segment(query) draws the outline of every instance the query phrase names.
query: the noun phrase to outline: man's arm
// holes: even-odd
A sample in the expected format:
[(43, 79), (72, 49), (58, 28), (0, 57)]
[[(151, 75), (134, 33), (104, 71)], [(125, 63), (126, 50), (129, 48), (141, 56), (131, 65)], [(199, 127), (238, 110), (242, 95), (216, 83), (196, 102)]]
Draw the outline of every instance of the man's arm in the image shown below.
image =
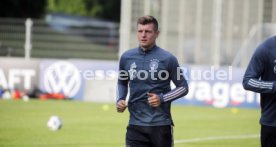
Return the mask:
[(119, 63), (119, 66), (118, 78), (117, 87), (117, 100), (116, 105), (118, 113), (119, 112), (124, 112), (125, 108), (126, 110), (127, 104), (125, 102), (126, 97), (128, 92), (128, 74), (126, 70), (125, 70), (123, 65), (124, 63), (122, 56)]
[(174, 84), (175, 84), (176, 88), (167, 93), (163, 94), (164, 95), (160, 94), (161, 102), (170, 102), (175, 100), (184, 96), (188, 93), (188, 86), (187, 82), (184, 77), (183, 72), (181, 69), (177, 60), (173, 55), (170, 60), (169, 67), (169, 71), (170, 77)]
[(262, 80), (260, 79), (262, 74), (263, 74), (265, 69), (264, 68), (267, 63), (267, 57), (265, 54), (264, 50), (260, 47), (263, 47), (261, 46), (258, 48), (257, 48), (249, 63), (243, 78), (243, 85), (244, 89), (259, 93), (275, 93), (276, 91), (276, 81), (268, 81)]
[(119, 76), (117, 84), (117, 101), (121, 100), (125, 100), (128, 92), (128, 80), (119, 79), (121, 78)]

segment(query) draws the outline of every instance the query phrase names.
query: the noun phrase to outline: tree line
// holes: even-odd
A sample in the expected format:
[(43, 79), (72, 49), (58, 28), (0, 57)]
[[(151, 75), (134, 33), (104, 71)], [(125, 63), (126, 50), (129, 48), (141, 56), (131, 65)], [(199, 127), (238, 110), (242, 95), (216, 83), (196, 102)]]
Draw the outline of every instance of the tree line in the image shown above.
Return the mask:
[(42, 18), (48, 13), (62, 13), (74, 15), (94, 17), (113, 21), (118, 22), (120, 21), (120, 10), (121, 0), (0, 0), (0, 17), (24, 18)]

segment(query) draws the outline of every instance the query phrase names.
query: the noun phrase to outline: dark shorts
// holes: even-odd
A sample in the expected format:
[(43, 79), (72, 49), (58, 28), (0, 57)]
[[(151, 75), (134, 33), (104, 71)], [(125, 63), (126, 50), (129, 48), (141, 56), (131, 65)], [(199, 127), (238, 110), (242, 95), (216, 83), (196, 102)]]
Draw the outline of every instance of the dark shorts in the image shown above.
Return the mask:
[(173, 147), (173, 127), (169, 125), (167, 126), (142, 126), (130, 125), (127, 127), (126, 140), (126, 147)]
[(263, 124), (261, 127), (261, 147), (276, 147), (276, 127), (269, 126), (265, 126)]

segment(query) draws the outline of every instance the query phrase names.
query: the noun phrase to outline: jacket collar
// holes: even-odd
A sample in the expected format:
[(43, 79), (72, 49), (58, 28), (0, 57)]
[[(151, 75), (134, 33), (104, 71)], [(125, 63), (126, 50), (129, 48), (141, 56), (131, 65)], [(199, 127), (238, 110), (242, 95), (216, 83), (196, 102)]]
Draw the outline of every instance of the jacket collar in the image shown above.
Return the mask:
[(150, 48), (146, 50), (145, 50), (139, 46), (139, 48), (138, 46), (139, 53), (144, 54), (150, 53), (151, 52), (157, 48), (157, 45), (155, 45)]

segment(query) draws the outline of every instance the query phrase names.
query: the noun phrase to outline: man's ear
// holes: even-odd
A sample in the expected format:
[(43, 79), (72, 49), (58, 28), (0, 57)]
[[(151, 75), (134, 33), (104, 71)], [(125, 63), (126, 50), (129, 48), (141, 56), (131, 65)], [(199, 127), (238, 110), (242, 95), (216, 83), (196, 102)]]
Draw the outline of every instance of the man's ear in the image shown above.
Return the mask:
[(160, 33), (159, 29), (158, 31), (157, 29), (156, 34), (157, 36), (155, 37), (158, 37)]

